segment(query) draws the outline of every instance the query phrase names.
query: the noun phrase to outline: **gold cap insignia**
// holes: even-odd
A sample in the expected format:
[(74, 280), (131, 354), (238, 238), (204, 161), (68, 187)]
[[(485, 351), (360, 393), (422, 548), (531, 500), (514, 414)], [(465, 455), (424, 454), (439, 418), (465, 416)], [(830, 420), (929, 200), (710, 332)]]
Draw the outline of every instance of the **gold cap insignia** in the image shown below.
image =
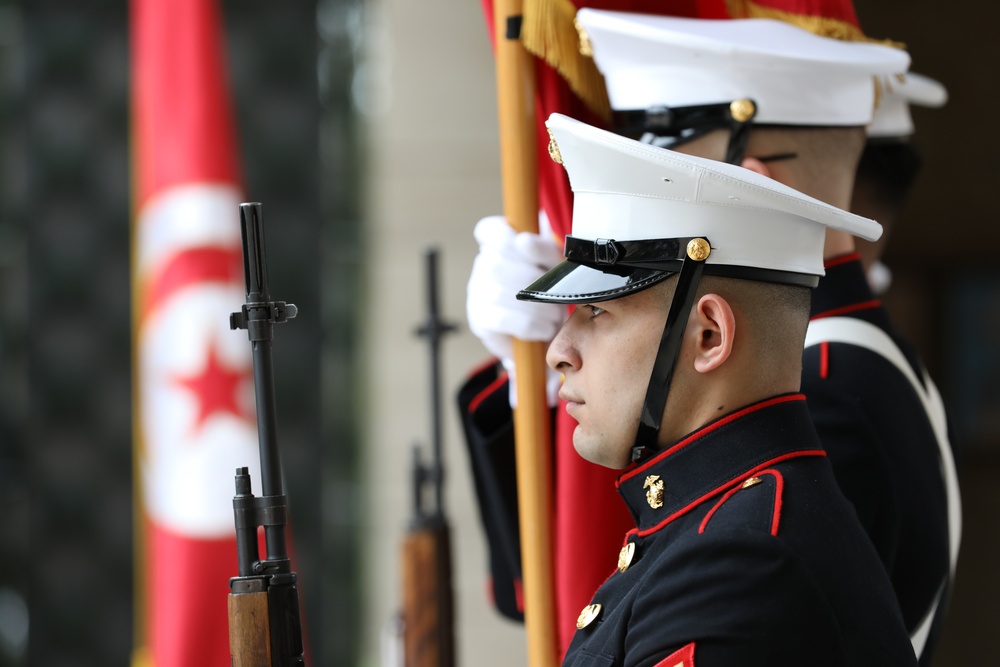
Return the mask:
[(748, 99), (738, 99), (730, 103), (730, 114), (734, 121), (742, 123), (747, 121), (753, 118), (756, 112), (756, 108), (754, 102)]
[(648, 489), (646, 495), (647, 501), (651, 508), (658, 509), (663, 506), (664, 484), (663, 480), (658, 475), (650, 475), (646, 477), (643, 488)]
[(711, 248), (707, 240), (700, 238), (693, 238), (687, 245), (687, 254), (690, 259), (697, 261), (703, 261), (708, 258), (711, 252)]
[(635, 552), (635, 542), (630, 542), (623, 546), (619, 554), (618, 561), (618, 570), (621, 572), (625, 572), (632, 562)]
[(552, 160), (558, 164), (564, 164), (557, 143), (551, 130), (547, 130), (550, 138), (548, 145), (548, 152)]
[(741, 489), (746, 489), (756, 485), (763, 481), (761, 477), (757, 476), (753, 476), (745, 480), (741, 485)]
[(585, 606), (578, 617), (576, 625), (578, 630), (582, 630), (596, 620), (600, 614), (603, 605), (597, 603), (596, 603)]

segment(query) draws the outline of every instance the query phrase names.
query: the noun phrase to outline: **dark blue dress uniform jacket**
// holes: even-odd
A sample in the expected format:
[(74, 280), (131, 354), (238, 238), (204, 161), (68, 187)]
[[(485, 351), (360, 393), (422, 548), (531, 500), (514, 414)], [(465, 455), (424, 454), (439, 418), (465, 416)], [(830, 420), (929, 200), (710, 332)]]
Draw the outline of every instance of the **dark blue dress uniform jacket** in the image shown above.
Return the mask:
[[(802, 394), (778, 396), (718, 419), (621, 476), (618, 487), (638, 526), (628, 534), (618, 568), (594, 595), (591, 613), (584, 615), (563, 663), (570, 666), (625, 665), (630, 667), (721, 666), (896, 666), (916, 663), (888, 578), (852, 509), (839, 490), (810, 420)], [(629, 542), (635, 546), (630, 560), (627, 553)]]
[[(947, 508), (938, 444), (925, 411), (911, 385), (892, 363), (870, 350), (841, 342), (809, 347), (804, 354), (802, 387), (815, 425), (841, 489), (854, 506), (885, 567), (896, 592), (907, 630), (913, 633), (944, 585), (941, 604), (919, 662), (929, 666), (938, 639), (950, 589)], [(812, 319), (843, 315), (868, 322), (887, 332), (907, 358), (918, 378), (923, 377), (923, 367), (911, 347), (896, 334), (885, 311), (871, 292), (856, 254), (833, 261), (813, 294)]]

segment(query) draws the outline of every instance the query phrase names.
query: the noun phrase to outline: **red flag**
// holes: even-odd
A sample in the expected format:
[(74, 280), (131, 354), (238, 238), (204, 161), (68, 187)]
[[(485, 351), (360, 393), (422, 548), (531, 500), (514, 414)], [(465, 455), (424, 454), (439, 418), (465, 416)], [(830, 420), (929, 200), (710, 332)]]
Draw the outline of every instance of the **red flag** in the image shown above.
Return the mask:
[(250, 350), (245, 338), (229, 330), (228, 314), (241, 306), (244, 296), (238, 206), (242, 199), (234, 125), (223, 63), (221, 21), (215, 0), (131, 0), (133, 176), (134, 212), (132, 240), (133, 335), (137, 553), (136, 640), (134, 666), (171, 667), (229, 664), (227, 603), (228, 579), (237, 572), (232, 499), (235, 467), (249, 466), (260, 489)]

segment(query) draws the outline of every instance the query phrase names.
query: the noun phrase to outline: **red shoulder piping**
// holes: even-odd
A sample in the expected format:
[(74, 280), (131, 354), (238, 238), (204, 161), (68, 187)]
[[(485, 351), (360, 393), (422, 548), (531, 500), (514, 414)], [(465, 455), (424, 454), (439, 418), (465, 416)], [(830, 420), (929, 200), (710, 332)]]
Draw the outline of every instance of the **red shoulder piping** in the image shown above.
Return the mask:
[[(779, 528), (783, 493), (783, 477), (779, 471), (773, 469), (769, 469), (754, 473), (758, 476), (769, 475), (775, 478), (776, 483), (770, 530), (771, 536), (776, 536)], [(742, 488), (743, 481), (755, 475), (747, 475), (743, 479), (735, 481), (735, 486), (727, 491), (705, 516), (699, 526), (698, 533), (703, 534), (709, 521), (720, 507), (731, 497)]]

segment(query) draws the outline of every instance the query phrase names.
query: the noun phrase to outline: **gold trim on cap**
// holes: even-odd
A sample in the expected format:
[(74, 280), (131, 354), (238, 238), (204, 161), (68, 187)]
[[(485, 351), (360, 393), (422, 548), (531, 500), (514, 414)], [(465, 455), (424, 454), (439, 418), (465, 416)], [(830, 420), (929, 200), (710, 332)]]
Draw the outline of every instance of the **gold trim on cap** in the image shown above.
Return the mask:
[(624, 546), (622, 548), (619, 554), (617, 567), (620, 572), (625, 572), (630, 565), (634, 557), (635, 551), (635, 542), (629, 542)]
[(687, 254), (690, 259), (697, 261), (703, 261), (707, 259), (711, 252), (711, 248), (707, 240), (703, 238), (695, 238), (690, 240), (687, 246)]
[(597, 603), (586, 605), (580, 613), (577, 620), (576, 626), (578, 630), (582, 630), (596, 620), (600, 614), (603, 605)]
[(547, 130), (550, 138), (548, 145), (548, 152), (551, 159), (558, 164), (563, 164), (561, 154), (554, 136), (551, 130)]
[(753, 101), (749, 99), (739, 99), (731, 102), (730, 107), (730, 114), (733, 119), (738, 122), (745, 122), (751, 119), (756, 114), (756, 107)]

